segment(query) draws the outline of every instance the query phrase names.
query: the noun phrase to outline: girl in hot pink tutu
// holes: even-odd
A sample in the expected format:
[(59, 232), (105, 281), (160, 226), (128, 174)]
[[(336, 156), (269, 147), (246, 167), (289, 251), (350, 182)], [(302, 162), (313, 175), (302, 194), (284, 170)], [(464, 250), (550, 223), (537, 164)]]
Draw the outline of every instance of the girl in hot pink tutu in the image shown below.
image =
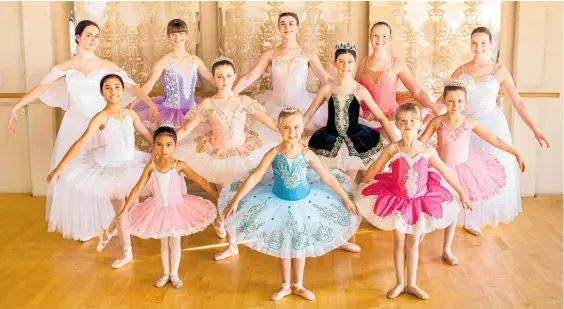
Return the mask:
[[(488, 225), (496, 225), (499, 219), (504, 217), (515, 207), (506, 204), (505, 195), (507, 179), (504, 167), (495, 156), (487, 152), (470, 149), (471, 132), (491, 145), (508, 153), (515, 157), (522, 171), (524, 171), (525, 166), (517, 151), (501, 139), (488, 132), (473, 119), (462, 114), (466, 99), (466, 92), (465, 83), (461, 80), (452, 79), (446, 82), (442, 98), (447, 107), (447, 113), (432, 120), (422, 135), (419, 140), (426, 143), (434, 133), (438, 131), (438, 139), (437, 150), (440, 157), (454, 173), (472, 204), (473, 211), (463, 210), (459, 214), (458, 223), (471, 233), (479, 236), (479, 229), (473, 228)], [(451, 251), (451, 247), (456, 227), (456, 221), (446, 229), (443, 250), (443, 258), (448, 264), (455, 265), (458, 261)]]
[[(441, 160), (435, 149), (417, 140), (417, 133), (421, 125), (421, 111), (416, 105), (410, 103), (399, 106), (396, 113), (396, 124), (402, 135), (402, 139), (385, 147), (381, 155), (367, 170), (363, 182), (370, 182), (361, 186), (355, 197), (355, 202), (362, 216), (373, 225), (383, 230), (394, 230), (394, 262), (396, 271), (397, 285), (387, 293), (387, 298), (395, 298), (405, 291), (421, 299), (428, 299), (428, 294), (416, 285), (418, 254), (418, 247), (421, 235), (433, 230), (447, 227), (456, 219), (460, 206), (442, 181), (439, 172), (459, 195), (463, 206), (470, 208), (469, 204), (460, 185), (453, 174)], [(381, 173), (388, 162), (390, 162), (391, 172)], [(404, 270), (407, 263), (407, 286), (405, 285)], [(438, 172), (429, 169), (429, 163), (433, 164)]]
[(180, 288), (183, 284), (178, 273), (181, 254), (181, 237), (189, 235), (202, 231), (215, 220), (217, 211), (213, 203), (200, 197), (181, 194), (182, 173), (188, 178), (198, 184), (216, 200), (218, 193), (207, 181), (190, 169), (186, 163), (175, 159), (171, 155), (176, 147), (177, 139), (175, 130), (170, 127), (160, 127), (155, 131), (153, 140), (157, 158), (147, 164), (140, 179), (129, 195), (124, 208), (117, 217), (121, 217), (131, 209), (144, 187), (149, 182), (149, 189), (153, 195), (142, 203), (134, 206), (129, 215), (129, 234), (145, 239), (152, 238), (161, 240), (161, 257), (164, 275), (157, 280), (154, 285), (159, 288), (164, 286), (169, 282), (176, 288)]

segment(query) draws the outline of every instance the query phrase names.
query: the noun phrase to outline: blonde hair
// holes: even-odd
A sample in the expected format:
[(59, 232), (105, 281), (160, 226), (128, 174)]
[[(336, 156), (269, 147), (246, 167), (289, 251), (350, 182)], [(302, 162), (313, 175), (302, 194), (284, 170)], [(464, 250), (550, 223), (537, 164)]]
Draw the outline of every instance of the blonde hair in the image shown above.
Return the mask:
[(415, 104), (411, 103), (408, 103), (400, 105), (396, 111), (396, 121), (397, 121), (400, 114), (410, 113), (418, 116), (418, 118), (421, 118), (421, 111), (419, 107)]
[(302, 112), (298, 109), (293, 107), (284, 107), (279, 114), (278, 119), (278, 123), (279, 123), (283, 120), (281, 119), (287, 118), (294, 115), (301, 115), (302, 117), (304, 116)]

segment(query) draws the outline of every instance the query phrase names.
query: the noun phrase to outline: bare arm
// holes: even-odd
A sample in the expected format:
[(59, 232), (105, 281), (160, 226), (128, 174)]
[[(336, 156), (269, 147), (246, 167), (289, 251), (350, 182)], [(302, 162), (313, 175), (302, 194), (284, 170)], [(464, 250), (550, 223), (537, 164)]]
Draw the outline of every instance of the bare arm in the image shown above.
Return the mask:
[(147, 94), (150, 93), (156, 83), (159, 79), (166, 68), (167, 64), (167, 56), (160, 57), (153, 65), (150, 72), (150, 73), (144, 84), (141, 87), (142, 91)]
[(210, 100), (206, 98), (201, 102), (199, 106), (197, 106), (190, 111), (186, 116), (187, 121), (181, 128), (177, 130), (177, 140), (179, 141), (183, 139), (193, 131), (200, 123), (204, 121), (204, 117), (203, 113), (206, 113), (205, 108), (209, 103)]
[(325, 85), (329, 83), (333, 80), (333, 78), (325, 69), (321, 63), (319, 58), (316, 54), (312, 52), (308, 52), (309, 64), (312, 70), (316, 77), (320, 80), (321, 84), (321, 85)]
[(142, 190), (150, 179), (150, 176), (153, 171), (153, 166), (152, 161), (146, 165), (141, 177), (128, 196), (125, 204), (121, 212), (115, 216), (119, 219), (124, 214), (128, 213), (130, 209), (136, 202)]
[(427, 151), (431, 152), (430, 153), (429, 161), (452, 187), (456, 191), (460, 198), (463, 207), (467, 209), (472, 209), (470, 204), (461, 186), (456, 178), (454, 174), (443, 162), (439, 157), (435, 149), (431, 147), (428, 147)]
[(126, 110), (126, 112), (133, 120), (133, 125), (135, 129), (149, 144), (149, 145), (153, 145), (153, 141), (152, 136), (150, 132), (143, 123), (137, 114), (137, 113), (131, 110)]
[(430, 122), (423, 133), (419, 138), (419, 142), (420, 141), (424, 143), (427, 143), (428, 141), (437, 130), (439, 126), (442, 121), (441, 116), (437, 116), (439, 117), (436, 117), (432, 120)]
[(198, 57), (194, 55), (194, 60), (197, 65), (198, 69), (198, 74), (211, 85), (215, 88), (216, 88), (215, 82), (214, 82), (212, 73), (210, 71), (203, 61)]
[(254, 68), (237, 81), (233, 88), (233, 92), (238, 94), (248, 87), (253, 83), (263, 74), (270, 64), (272, 56), (274, 52), (274, 48), (266, 52), (260, 57), (258, 62)]
[(397, 145), (394, 143), (387, 146), (383, 149), (381, 154), (374, 163), (372, 163), (365, 173), (363, 178), (362, 183), (367, 183), (374, 179), (375, 176), (383, 171), (386, 165), (390, 160), (393, 154), (397, 152)]
[(263, 124), (267, 127), (275, 132), (279, 132), (276, 121), (268, 116), (265, 112), (265, 108), (257, 102), (251, 98), (247, 96), (241, 96), (242, 100), (245, 105), (245, 111), (249, 114), (255, 119)]
[(307, 125), (310, 121), (314, 115), (327, 99), (331, 94), (331, 88), (330, 84), (328, 84), (321, 87), (316, 95), (316, 96), (312, 103), (309, 107), (304, 116), (304, 126), (308, 126)]
[(376, 120), (379, 121), (386, 134), (392, 143), (397, 141), (395, 133), (390, 123), (387, 118), (376, 103), (367, 89), (362, 86), (359, 86), (359, 90), (357, 92), (360, 98), (359, 99), (364, 102), (369, 109), (373, 114)]
[(437, 116), (440, 115), (441, 110), (438, 105), (434, 104), (425, 92), (417, 83), (406, 63), (403, 60), (398, 63), (400, 70), (398, 75), (400, 79), (405, 86), (415, 99), (426, 107), (432, 110)]
[(498, 72), (501, 79), (501, 87), (504, 91), (505, 95), (521, 118), (529, 128), (530, 128), (538, 142), (543, 148), (543, 142), (550, 149), (550, 145), (546, 137), (540, 131), (536, 126), (530, 117), (528, 113), (525, 105), (523, 100), (516, 89), (513, 79), (511, 75), (506, 69), (502, 67)]
[(335, 176), (324, 167), (317, 156), (311, 150), (307, 149), (306, 152), (306, 156), (308, 163), (317, 173), (320, 177), (323, 182), (328, 186), (336, 193), (340, 196), (348, 210), (358, 216), (358, 209), (341, 186)]
[(210, 183), (198, 174), (191, 169), (186, 163), (182, 161), (178, 161), (178, 166), (187, 178), (193, 181), (197, 184), (202, 188), (216, 200), (218, 199), (218, 193), (216, 189), (214, 189)]
[(485, 141), (493, 146), (506, 152), (514, 156), (518, 163), (522, 172), (525, 170), (525, 165), (520, 156), (518, 152), (512, 147), (506, 143), (501, 139), (499, 137), (495, 136), (482, 127), (474, 120), (470, 118), (467, 118), (467, 122), (469, 123), (472, 128), (473, 133), (474, 133), (479, 137)]
[(270, 166), (271, 166), (278, 151), (275, 147), (267, 152), (257, 167), (247, 178), (243, 183), (240, 189), (235, 195), (230, 203), (224, 210), (222, 214), (225, 219), (234, 212), (240, 200), (252, 189), (256, 186), (256, 185), (262, 178)]

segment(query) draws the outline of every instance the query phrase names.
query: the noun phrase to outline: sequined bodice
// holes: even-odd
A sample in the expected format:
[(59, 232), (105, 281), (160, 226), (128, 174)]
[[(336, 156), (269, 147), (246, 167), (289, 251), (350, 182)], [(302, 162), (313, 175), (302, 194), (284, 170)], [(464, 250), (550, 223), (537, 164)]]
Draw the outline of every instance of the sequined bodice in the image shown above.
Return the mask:
[(243, 145), (245, 142), (246, 138), (244, 133), (247, 114), (245, 111), (245, 106), (240, 105), (234, 110), (230, 110), (218, 108), (207, 109), (209, 123), (213, 131), (211, 141), (213, 145), (219, 148), (233, 147)]
[(453, 130), (443, 123), (442, 122), (437, 131), (438, 139), (437, 146), (437, 150), (442, 161), (446, 164), (452, 164), (457, 165), (466, 162), (468, 159), (470, 143), (470, 129), (464, 122), (457, 130)]
[(464, 73), (458, 78), (466, 82), (467, 86), (466, 91), (466, 103), (463, 112), (463, 114), (471, 116), (475, 118), (479, 118), (497, 111), (501, 111), (497, 104), (497, 98), (500, 88), (500, 84), (493, 74), (491, 74), (476, 80), (471, 76)]
[(372, 97), (385, 115), (389, 116), (396, 113), (395, 112), (398, 106), (396, 99), (396, 94), (399, 80), (398, 73), (393, 68), (389, 68), (376, 76), (377, 72), (366, 70), (361, 74), (361, 84), (370, 92)]
[(328, 101), (328, 120), (326, 128), (329, 134), (337, 135), (343, 137), (350, 135), (356, 134), (360, 129), (358, 124), (360, 112), (360, 105), (354, 94), (349, 94), (344, 101), (340, 99), (335, 95), (331, 96)]
[(412, 158), (401, 152), (396, 154), (392, 157), (390, 165), (391, 167), (392, 178), (396, 185), (392, 189), (395, 195), (410, 199), (424, 195), (427, 191), (427, 183), (429, 166), (427, 157), (421, 153)]
[(303, 56), (299, 56), (291, 60), (287, 60), (277, 57), (272, 60), (272, 76), (273, 94), (272, 99), (279, 100), (278, 104), (284, 106), (293, 106), (294, 100), (304, 100), (308, 95), (307, 91), (308, 59)]
[(165, 93), (165, 102), (162, 104), (166, 107), (176, 109), (191, 109), (195, 106), (194, 95), (194, 91), (197, 81), (197, 64), (192, 64), (189, 72), (186, 77), (181, 67), (175, 64), (171, 63), (162, 75), (161, 79)]
[(275, 157), (272, 167), (274, 176), (274, 181), (273, 192), (278, 198), (286, 200), (299, 200), (306, 197), (309, 193), (310, 188), (306, 178), (308, 169), (307, 158), (303, 153), (296, 157), (291, 164), (285, 156), (279, 153)]

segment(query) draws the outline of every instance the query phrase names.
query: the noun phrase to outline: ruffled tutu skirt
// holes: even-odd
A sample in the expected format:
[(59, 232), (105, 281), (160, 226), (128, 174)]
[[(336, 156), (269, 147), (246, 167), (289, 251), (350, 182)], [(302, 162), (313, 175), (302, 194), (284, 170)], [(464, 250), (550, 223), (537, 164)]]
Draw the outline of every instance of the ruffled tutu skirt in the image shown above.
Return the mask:
[(77, 191), (82, 193), (101, 198), (110, 199), (124, 199), (129, 194), (140, 178), (149, 160), (149, 154), (143, 152), (135, 151), (132, 159), (125, 161), (117, 161), (109, 162), (103, 159), (106, 152), (105, 146), (101, 146), (87, 151), (73, 164), (68, 166), (68, 173), (63, 179), (68, 186)]
[(158, 239), (168, 237), (175, 237), (191, 235), (202, 231), (215, 220), (217, 213), (215, 205), (211, 202), (200, 197), (192, 195), (183, 195), (183, 204), (166, 206), (156, 203), (156, 199), (152, 197), (149, 198), (142, 203), (135, 206), (129, 214), (129, 230), (131, 234), (140, 238), (145, 239), (151, 238)]
[(355, 202), (361, 215), (372, 225), (383, 230), (396, 230), (408, 234), (424, 234), (437, 229), (442, 229), (452, 224), (459, 214), (460, 203), (454, 199), (451, 193), (443, 183), (439, 174), (429, 170), (426, 193), (411, 199), (396, 194), (397, 189), (391, 173), (383, 173), (376, 175), (373, 181), (362, 186), (355, 194)]
[(211, 144), (212, 131), (205, 127), (201, 127), (204, 129), (195, 130), (180, 142), (173, 155), (174, 157), (184, 161), (198, 174), (211, 183), (221, 184), (228, 183), (245, 175), (251, 169), (257, 166), (268, 151), (282, 141), (281, 136), (277, 133), (262, 125), (257, 124), (248, 127), (245, 131), (246, 140), (244, 144), (236, 147), (218, 148)]
[[(272, 191), (274, 180), (273, 172), (269, 170), (264, 176), (261, 182), (242, 199), (234, 215), (226, 220), (226, 227), (231, 235), (236, 235), (237, 241), (254, 250), (272, 256), (280, 258), (296, 258), (317, 257), (325, 254), (339, 247), (347, 242), (357, 230), (361, 221), (361, 217), (355, 215), (347, 210), (341, 198), (323, 183), (315, 171), (310, 168), (307, 175), (310, 186), (310, 194), (301, 200), (289, 201), (278, 198)], [(218, 207), (221, 212), (229, 203), (239, 189), (243, 181), (236, 181), (221, 192), (218, 203)], [(337, 178), (345, 190), (352, 197), (351, 191), (354, 184), (346, 175), (338, 171), (331, 171)]]
[[(152, 99), (156, 106), (161, 120), (161, 125), (172, 126), (170, 127), (178, 128), (184, 125), (186, 121), (185, 116), (190, 110), (190, 108), (175, 108), (169, 107), (164, 105), (165, 101), (165, 97), (154, 97), (150, 99)], [(146, 126), (148, 128), (152, 131), (156, 130), (158, 128), (155, 122), (150, 120), (150, 110), (149, 106), (143, 102), (139, 102), (134, 108), (135, 111)], [(199, 103), (199, 98), (195, 98), (195, 104)]]

